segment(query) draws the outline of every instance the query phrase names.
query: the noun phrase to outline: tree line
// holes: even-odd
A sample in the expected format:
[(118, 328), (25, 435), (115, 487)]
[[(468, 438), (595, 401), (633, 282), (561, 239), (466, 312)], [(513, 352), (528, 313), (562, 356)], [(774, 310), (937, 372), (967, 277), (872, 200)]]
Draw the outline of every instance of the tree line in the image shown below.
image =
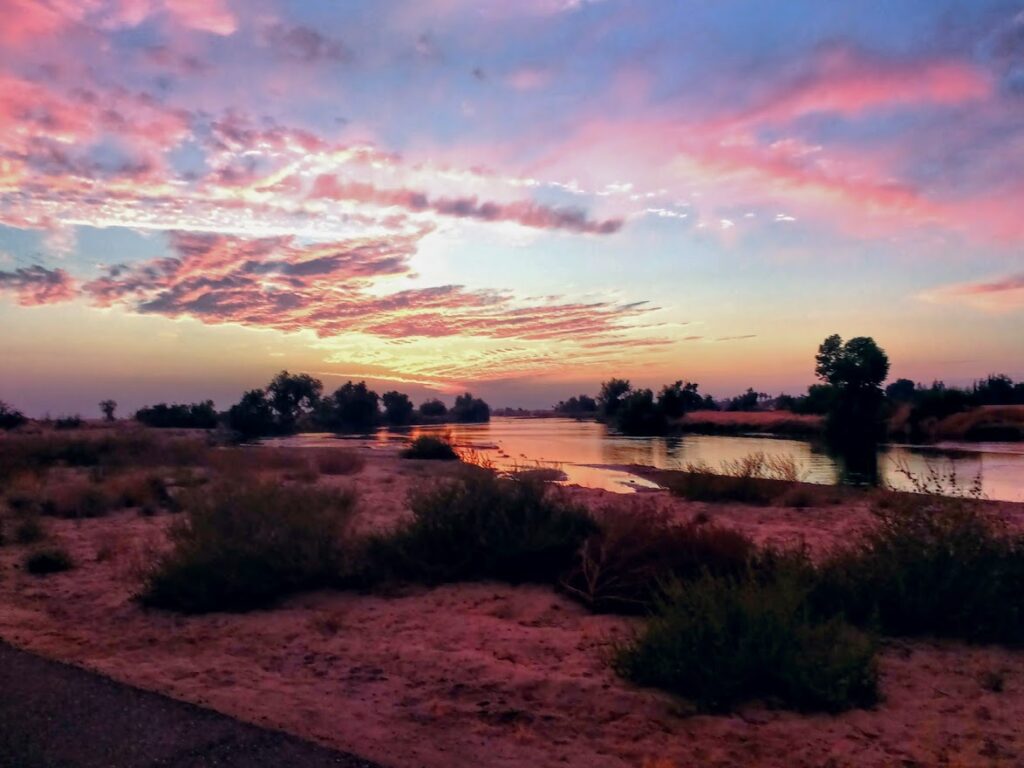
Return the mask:
[(388, 391), (380, 395), (368, 387), (365, 381), (358, 382), (348, 381), (326, 396), (322, 381), (307, 374), (292, 374), (285, 370), (277, 374), (266, 387), (249, 390), (224, 413), (217, 413), (212, 400), (189, 404), (158, 404), (139, 409), (134, 419), (148, 426), (162, 428), (170, 427), (212, 429), (222, 424), (247, 439), (263, 436), (286, 435), (301, 431), (367, 432), (379, 427), (451, 422), (470, 423), (490, 421), (490, 407), (485, 401), (467, 392), (457, 397), (452, 409), (439, 399), (428, 399), (416, 407), (406, 393)]

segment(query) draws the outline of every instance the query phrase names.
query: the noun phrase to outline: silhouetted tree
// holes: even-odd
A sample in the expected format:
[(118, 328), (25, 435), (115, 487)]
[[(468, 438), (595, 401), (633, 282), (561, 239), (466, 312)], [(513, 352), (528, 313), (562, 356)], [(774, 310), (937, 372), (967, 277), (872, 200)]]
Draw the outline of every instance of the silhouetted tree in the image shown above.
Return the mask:
[(884, 431), (883, 414), (884, 396), (881, 386), (888, 374), (889, 362), (887, 355), (870, 337), (856, 337), (844, 343), (840, 335), (831, 335), (820, 345), (816, 359), (816, 375), (835, 389), (835, 396), (827, 418), (827, 430), (830, 436), (837, 441), (851, 443), (873, 442), (880, 438)]
[(353, 431), (367, 431), (376, 426), (379, 418), (379, 396), (367, 387), (365, 381), (357, 383), (350, 381), (337, 389), (325, 405), (329, 405), (325, 426), (338, 431), (346, 430)]
[(22, 413), (1, 400), (0, 402), (0, 429), (7, 430), (14, 429), (26, 423), (27, 419)]
[(632, 435), (653, 435), (665, 433), (667, 425), (665, 415), (661, 408), (656, 404), (653, 393), (649, 388), (639, 390), (632, 390), (620, 400), (611, 423), (621, 432)]
[(558, 413), (577, 417), (591, 415), (595, 414), (598, 409), (598, 405), (595, 399), (585, 394), (577, 396), (572, 396), (568, 400), (562, 401), (555, 405), (553, 410)]
[(447, 414), (448, 410), (447, 406), (441, 401), (437, 399), (428, 399), (419, 406), (419, 411), (422, 416), (429, 418), (438, 418), (443, 417)]
[(727, 405), (726, 410), (731, 411), (756, 411), (760, 405), (768, 400), (769, 396), (765, 393), (756, 392), (753, 388), (749, 388), (744, 394), (731, 398)]
[(456, 398), (451, 414), (452, 418), (458, 422), (471, 423), (481, 423), (490, 421), (490, 406), (481, 399), (472, 397), (471, 393), (467, 392)]
[(385, 418), (388, 423), (394, 426), (402, 426), (411, 423), (414, 411), (414, 405), (406, 394), (395, 391), (384, 392), (381, 398), (385, 411)]
[(885, 390), (886, 396), (890, 401), (903, 403), (910, 402), (914, 399), (916, 391), (916, 385), (912, 380), (904, 378), (900, 378), (888, 385)]
[(256, 389), (245, 392), (239, 403), (231, 407), (228, 413), (228, 423), (231, 429), (237, 432), (245, 439), (249, 439), (274, 433), (278, 428), (273, 408), (267, 398), (265, 391), (261, 389)]
[(106, 421), (111, 422), (115, 421), (115, 413), (117, 406), (117, 402), (111, 399), (107, 399), (99, 402), (99, 407), (103, 414)]
[(658, 396), (658, 405), (665, 417), (674, 419), (682, 417), (686, 413), (701, 409), (704, 405), (704, 400), (698, 392), (699, 387), (697, 383), (689, 382), (680, 381), (664, 386)]
[(210, 429), (217, 427), (218, 417), (212, 399), (198, 403), (186, 404), (171, 404), (161, 403), (139, 409), (134, 416), (136, 420), (151, 427), (160, 428)]
[(267, 394), (270, 405), (276, 416), (279, 429), (284, 432), (294, 431), (298, 418), (314, 410), (319, 402), (323, 387), (322, 382), (307, 374), (291, 374), (284, 369), (275, 376), (267, 388)]
[(597, 400), (601, 417), (607, 421), (612, 421), (622, 401), (631, 390), (631, 386), (628, 380), (613, 378), (602, 383)]

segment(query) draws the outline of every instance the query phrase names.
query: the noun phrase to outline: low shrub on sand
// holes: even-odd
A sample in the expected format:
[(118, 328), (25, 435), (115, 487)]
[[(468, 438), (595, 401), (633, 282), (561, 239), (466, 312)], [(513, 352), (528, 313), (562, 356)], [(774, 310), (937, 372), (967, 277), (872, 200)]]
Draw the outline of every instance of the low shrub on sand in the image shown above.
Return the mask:
[(967, 500), (905, 494), (892, 496), (874, 510), (876, 523), (861, 541), (842, 549), (820, 567), (813, 600), (826, 611), (842, 611), (855, 623), (875, 623), (886, 634), (905, 635), (931, 634), (983, 642), (1024, 643), (1024, 537), (1008, 532), (1002, 524), (986, 515), (978, 504)]
[(414, 519), (390, 534), (374, 539), (370, 548), (371, 564), (378, 577), (397, 577), (432, 583), (491, 578), (513, 582), (553, 582), (570, 565), (580, 545), (596, 526), (585, 509), (572, 503), (555, 489), (540, 482), (496, 476), (493, 472), (469, 466), (457, 478), (414, 492), (409, 501)]
[(459, 460), (459, 455), (448, 438), (428, 435), (421, 435), (411, 442), (409, 447), (402, 452), (403, 458), (429, 460)]
[(597, 529), (589, 535), (580, 548), (575, 563), (562, 579), (562, 588), (596, 612), (643, 613), (650, 609), (662, 586), (669, 581), (695, 579), (705, 572), (715, 575), (739, 574), (745, 570), (757, 549), (750, 539), (737, 531), (697, 522), (677, 525), (667, 513), (652, 506), (635, 509), (610, 508), (596, 515)]
[(216, 611), (240, 611), (266, 606), (289, 594), (339, 584), (348, 567), (347, 532), (354, 508), (354, 495), (303, 486), (287, 486), (263, 482), (244, 484), (221, 484), (188, 493), (183, 498), (183, 515), (169, 530), (171, 549), (159, 558), (147, 575), (141, 597), (146, 605), (193, 613)]
[(31, 552), (25, 557), (24, 566), (27, 572), (34, 575), (45, 575), (70, 570), (73, 566), (73, 562), (69, 554), (62, 547), (53, 546)]
[(878, 695), (874, 640), (837, 617), (825, 620), (816, 617), (807, 606), (805, 581), (799, 577), (777, 574), (767, 580), (748, 575), (741, 578), (705, 576), (693, 581), (673, 583), (658, 601), (656, 611), (638, 637), (618, 650), (614, 665), (621, 674), (638, 684), (653, 686), (690, 698), (702, 712), (726, 711), (749, 699), (767, 699), (795, 709), (835, 711), (875, 703)]

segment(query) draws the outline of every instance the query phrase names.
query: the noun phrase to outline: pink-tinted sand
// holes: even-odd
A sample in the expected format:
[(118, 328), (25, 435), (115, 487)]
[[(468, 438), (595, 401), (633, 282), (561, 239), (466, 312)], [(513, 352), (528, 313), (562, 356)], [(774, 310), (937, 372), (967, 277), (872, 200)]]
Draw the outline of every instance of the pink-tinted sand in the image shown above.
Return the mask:
[[(607, 667), (611, 646), (636, 628), (635, 620), (593, 615), (550, 589), (485, 583), (410, 589), (394, 596), (325, 592), (295, 597), (276, 609), (241, 615), (179, 616), (140, 608), (131, 598), (138, 587), (137, 564), (145, 547), (160, 546), (168, 516), (147, 518), (126, 512), (91, 521), (50, 521), (51, 530), (66, 544), (79, 567), (41, 580), (19, 569), (24, 547), (0, 547), (0, 637), (20, 647), (96, 670), (119, 680), (212, 708), (251, 722), (275, 727), (397, 768), (465, 766), (643, 766), (662, 768), (692, 766), (1024, 766), (1024, 652), (931, 641), (888, 642), (881, 655), (883, 703), (873, 710), (808, 716), (751, 705), (729, 717), (692, 716), (685, 702), (625, 683)], [(703, 510), (720, 524), (736, 526), (763, 541), (824, 549), (848, 537), (868, 521), (867, 507), (852, 503), (816, 509), (781, 509), (688, 503), (660, 493), (626, 496), (574, 488), (570, 492), (592, 506), (657, 503), (685, 519)], [(407, 514), (404, 501), (410, 484), (421, 481), (414, 464), (374, 451), (361, 475), (348, 478), (323, 478), (323, 482), (359, 486), (362, 526), (381, 529)], [(1006, 682), (998, 694), (982, 683), (994, 672)], [(1019, 524), (1021, 508), (1005, 505), (1000, 508)]]

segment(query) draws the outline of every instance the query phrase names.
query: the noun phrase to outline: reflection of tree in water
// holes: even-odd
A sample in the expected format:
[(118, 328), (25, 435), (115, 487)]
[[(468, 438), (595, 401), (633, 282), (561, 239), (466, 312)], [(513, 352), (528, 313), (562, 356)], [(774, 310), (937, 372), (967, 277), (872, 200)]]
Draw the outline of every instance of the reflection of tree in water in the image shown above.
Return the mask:
[(838, 483), (844, 485), (866, 485), (875, 486), (879, 484), (879, 464), (877, 447), (873, 444), (860, 445), (856, 444), (833, 449), (832, 457), (836, 465)]

